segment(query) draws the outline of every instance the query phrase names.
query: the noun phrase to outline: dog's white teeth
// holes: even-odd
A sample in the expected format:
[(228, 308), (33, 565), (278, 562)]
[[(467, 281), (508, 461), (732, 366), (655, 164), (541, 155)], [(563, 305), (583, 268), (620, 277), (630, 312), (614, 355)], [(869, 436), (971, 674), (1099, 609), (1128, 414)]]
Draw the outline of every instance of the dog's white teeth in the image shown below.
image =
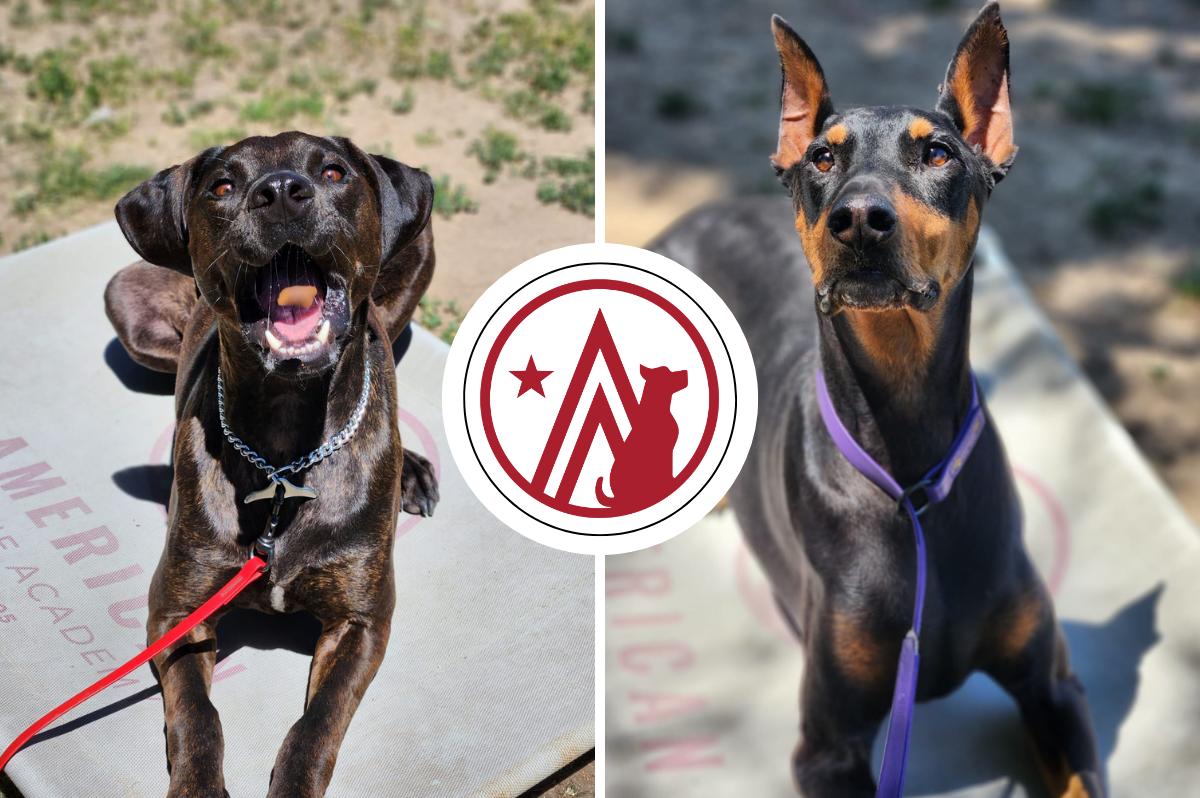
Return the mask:
[(327, 345), (330, 328), (330, 322), (327, 318), (321, 324), (316, 334), (316, 338), (322, 347), (323, 346)]
[(268, 328), (265, 334), (270, 347), (274, 350), (279, 351), (283, 346), (282, 341), (275, 336)]

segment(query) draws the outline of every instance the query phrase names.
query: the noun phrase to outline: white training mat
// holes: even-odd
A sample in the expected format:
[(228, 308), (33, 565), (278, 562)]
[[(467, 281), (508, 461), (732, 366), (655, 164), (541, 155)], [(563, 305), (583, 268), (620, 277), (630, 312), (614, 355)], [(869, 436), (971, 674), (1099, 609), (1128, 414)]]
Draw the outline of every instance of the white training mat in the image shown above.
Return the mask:
[[(1088, 690), (1111, 796), (1200, 796), (1200, 537), (1060, 344), (1005, 258), (994, 235), (984, 230), (977, 255), (971, 356), (1015, 470), (1025, 514), (1027, 545), (1051, 588), (1071, 646), (1074, 666)], [(789, 764), (797, 736), (801, 652), (781, 621), (764, 577), (743, 544), (731, 512), (719, 512), (661, 547), (606, 560), (608, 798), (794, 796)], [(1013, 702), (985, 676), (975, 675), (952, 697), (917, 706), (905, 795), (991, 798), (1045, 795)], [(882, 756), (882, 732), (875, 746), (876, 773)]]
[[(0, 526), (0, 749), (37, 718), (131, 656), (145, 643), (145, 595), (165, 538), (165, 502), (174, 414), (170, 377), (140, 370), (127, 360), (104, 314), (103, 290), (111, 274), (136, 259), (113, 222), (0, 260), (4, 299), (0, 327)], [(432, 520), (401, 515), (396, 546), (397, 604), (386, 658), (348, 730), (328, 796), (515, 796), (594, 747), (594, 558), (564, 553), (535, 544), (501, 524), (474, 499), (450, 457), (439, 412), (446, 344), (417, 328), (398, 368), (401, 438), (439, 468), (442, 499)], [(58, 722), (11, 761), (7, 773), (27, 798), (70, 796), (163, 796), (168, 786), (161, 698), (148, 664)], [(232, 798), (265, 794), (278, 746), (303, 709), (311, 652), (320, 625), (303, 613), (280, 618), (235, 610), (219, 625), (219, 658), (212, 693), (224, 727), (226, 783)], [(91, 552), (80, 541), (96, 537)]]

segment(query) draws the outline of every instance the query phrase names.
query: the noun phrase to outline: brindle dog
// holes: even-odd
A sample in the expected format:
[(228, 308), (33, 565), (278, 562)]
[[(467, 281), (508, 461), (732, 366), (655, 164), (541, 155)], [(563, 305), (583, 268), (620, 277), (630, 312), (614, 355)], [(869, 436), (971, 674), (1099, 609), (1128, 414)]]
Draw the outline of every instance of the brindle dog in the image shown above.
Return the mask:
[[(368, 155), (345, 138), (320, 138), (292, 132), (211, 149), (146, 181), (120, 200), (115, 213), (126, 238), (144, 260), (116, 274), (105, 293), (109, 316), (132, 357), (147, 367), (176, 373), (176, 434), (167, 541), (150, 588), (148, 640), (155, 641), (213, 595), (244, 564), (267, 521), (271, 501), (243, 504), (245, 497), (269, 483), (225, 438), (218, 419), (217, 374), (221, 369), (228, 427), (273, 466), (283, 466), (315, 449), (346, 426), (363, 390), (365, 364), (370, 361), (370, 393), (361, 425), (346, 447), (289, 480), (316, 490), (316, 500), (286, 500), (270, 570), (229, 605), (277, 613), (308, 609), (323, 625), (312, 663), (304, 713), (287, 734), (273, 769), (269, 796), (321, 796), (326, 791), (347, 726), (384, 656), (394, 607), (393, 544), (398, 511), (430, 513), (439, 497), (430, 463), (401, 447), (391, 343), (408, 322), (433, 273), (434, 259), (429, 219), (435, 190), (427, 174), (385, 157)], [(154, 661), (163, 689), (171, 796), (226, 796), (222, 771), (223, 741), (218, 715), (208, 695), (215, 660), (217, 613)]]
[[(739, 319), (754, 354), (760, 389), (759, 423), (751, 452), (730, 497), (741, 527), (805, 648), (800, 738), (791, 760), (797, 788), (808, 798), (867, 798), (876, 792), (869, 756), (881, 722), (889, 711), (901, 643), (911, 626), (915, 579), (915, 538), (906, 512), (843, 458), (821, 422), (813, 372), (823, 368), (834, 407), (854, 438), (903, 485), (914, 485), (946, 455), (969, 408), (972, 390), (968, 354), (973, 254), (983, 205), (1016, 156), (1009, 100), (1009, 49), (998, 7), (986, 6), (958, 46), (934, 111), (895, 107), (834, 111), (821, 67), (810, 49), (779, 16), (772, 21), (783, 72), (781, 129), (773, 168), (792, 195), (791, 209), (774, 199), (746, 199), (699, 211), (667, 233), (654, 248), (693, 269), (720, 293)], [(1019, 502), (997, 428), (989, 423), (949, 496), (922, 517), (928, 544), (929, 579), (920, 646), (919, 700), (950, 694), (976, 669), (989, 673), (1018, 703), (1048, 785), (1055, 796), (1105, 795), (1090, 712), (1049, 595), (1024, 546)]]

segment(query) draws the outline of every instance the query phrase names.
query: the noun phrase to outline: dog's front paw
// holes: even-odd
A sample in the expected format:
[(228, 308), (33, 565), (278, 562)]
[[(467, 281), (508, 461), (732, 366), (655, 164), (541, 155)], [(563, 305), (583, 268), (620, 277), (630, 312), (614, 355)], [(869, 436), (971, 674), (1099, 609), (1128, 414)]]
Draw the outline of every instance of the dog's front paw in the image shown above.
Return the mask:
[(402, 508), (405, 512), (430, 518), (440, 498), (437, 478), (432, 465), (427, 459), (405, 448), (401, 481), (402, 495)]

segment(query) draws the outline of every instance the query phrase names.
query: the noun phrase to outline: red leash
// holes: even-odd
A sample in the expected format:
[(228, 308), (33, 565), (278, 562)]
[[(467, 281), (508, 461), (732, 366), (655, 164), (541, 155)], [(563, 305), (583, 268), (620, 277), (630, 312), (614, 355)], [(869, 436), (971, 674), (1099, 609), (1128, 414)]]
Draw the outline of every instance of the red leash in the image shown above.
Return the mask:
[(48, 713), (25, 730), (0, 756), (0, 771), (4, 768), (13, 756), (36, 734), (51, 722), (133, 671), (176, 642), (241, 592), (247, 586), (261, 576), (268, 566), (268, 560), (254, 555), (236, 575), (209, 600), (151, 646), (126, 663)]

